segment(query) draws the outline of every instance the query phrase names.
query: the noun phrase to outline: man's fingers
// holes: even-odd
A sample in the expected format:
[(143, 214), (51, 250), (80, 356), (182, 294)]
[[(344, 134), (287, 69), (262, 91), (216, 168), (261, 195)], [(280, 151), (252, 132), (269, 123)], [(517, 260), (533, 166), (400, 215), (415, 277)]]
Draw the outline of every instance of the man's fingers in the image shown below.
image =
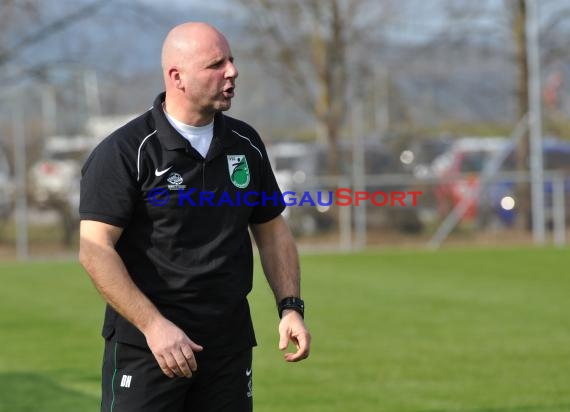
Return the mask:
[(306, 350), (300, 349), (293, 353), (288, 353), (284, 355), (286, 361), (291, 362), (295, 362), (306, 359), (309, 355), (309, 352)]
[(204, 349), (203, 348), (202, 346), (195, 343), (191, 341), (190, 342), (190, 347), (192, 351), (196, 352), (200, 352)]
[(174, 378), (175, 376), (174, 372), (171, 369), (167, 364), (167, 363), (163, 356), (157, 356), (159, 357), (155, 357), (160, 367), (164, 374), (170, 378)]
[(192, 376), (192, 372), (196, 368), (192, 368), (190, 359), (195, 362), (193, 355), (188, 357), (181, 351), (179, 351), (173, 355), (178, 369), (181, 374), (177, 375), (180, 376), (186, 377), (188, 378)]
[(197, 369), (197, 363), (194, 355), (192, 351), (188, 349), (184, 351), (180, 350), (175, 353), (170, 353), (162, 356), (156, 357), (158, 364), (165, 375), (171, 378), (177, 377), (185, 377), (190, 378)]
[(294, 353), (288, 353), (284, 355), (286, 361), (291, 362), (296, 362), (305, 359), (309, 356), (309, 352), (305, 349), (301, 348)]
[(188, 365), (191, 372), (195, 372), (197, 369), (197, 364), (193, 351), (189, 348), (191, 347), (186, 347), (182, 349), (182, 353)]
[(298, 336), (291, 337), (291, 339), (294, 343), (297, 349), (296, 353), (286, 353), (284, 356), (285, 360), (289, 362), (296, 362), (305, 359), (309, 356), (310, 348), (310, 335), (308, 332), (305, 334), (303, 333)]
[(171, 354), (167, 354), (169, 355), (165, 355), (165, 359), (167, 367), (175, 376), (180, 376), (181, 372), (180, 372), (176, 361), (173, 355)]
[(161, 333), (155, 333), (159, 329), (149, 332), (147, 338), (147, 342), (159, 365), (164, 374), (171, 378), (177, 376), (190, 378), (197, 369), (197, 362), (194, 353), (202, 351), (203, 347), (195, 343), (180, 329), (164, 318), (164, 324), (162, 328), (165, 331)]
[(166, 356), (166, 363), (168, 368), (172, 371), (175, 376), (182, 377), (191, 377), (192, 375), (188, 363), (185, 358), (179, 350), (176, 354), (172, 353)]

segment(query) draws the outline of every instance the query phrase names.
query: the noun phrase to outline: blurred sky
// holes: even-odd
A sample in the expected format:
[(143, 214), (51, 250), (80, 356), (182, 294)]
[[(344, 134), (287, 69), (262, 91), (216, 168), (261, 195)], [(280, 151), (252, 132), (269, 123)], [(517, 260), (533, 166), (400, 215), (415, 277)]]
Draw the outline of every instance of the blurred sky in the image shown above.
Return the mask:
[[(163, 40), (170, 28), (185, 21), (207, 21), (226, 34), (233, 50), (240, 74), (233, 112), (257, 123), (287, 129), (289, 124), (310, 124), (309, 119), (261, 62), (252, 60), (248, 54), (248, 30), (250, 26), (244, 7), (236, 0), (172, 0), (157, 2), (153, 0), (116, 0), (108, 2), (94, 15), (73, 24), (57, 34), (47, 36), (34, 46), (25, 50), (0, 73), (0, 83), (6, 88), (24, 83), (44, 82), (33, 75), (26, 78), (20, 73), (45, 62), (51, 65), (45, 73), (47, 80), (63, 90), (70, 88), (64, 81), (71, 70), (92, 70), (97, 72), (104, 114), (146, 111), (146, 107), (161, 88), (160, 51)], [(367, 6), (361, 18), (371, 20), (377, 41), (354, 60), (370, 59), (374, 70), (380, 68), (391, 76), (390, 80), (400, 95), (390, 94), (392, 107), (404, 106), (419, 123), (438, 118), (482, 119), (511, 118), (514, 106), (509, 98), (515, 77), (507, 57), (511, 42), (503, 0), (479, 0), (475, 2), (448, 0), (364, 0)], [(94, 1), (92, 0), (45, 0), (46, 22)], [(570, 0), (540, 0), (544, 18), (570, 6)], [(5, 42), (32, 31), (33, 25), (22, 24), (14, 36), (4, 36)], [(423, 52), (417, 46), (440, 34)], [(286, 108), (279, 111), (273, 109), (277, 106)]]

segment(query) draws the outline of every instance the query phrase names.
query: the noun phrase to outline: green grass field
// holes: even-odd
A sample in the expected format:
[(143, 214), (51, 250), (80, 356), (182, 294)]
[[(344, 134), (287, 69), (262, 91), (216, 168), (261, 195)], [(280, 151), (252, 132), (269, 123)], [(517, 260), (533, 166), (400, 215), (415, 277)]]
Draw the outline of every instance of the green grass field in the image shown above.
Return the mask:
[[(251, 298), (259, 345), (254, 354), (254, 398), (257, 411), (369, 412), (555, 412), (570, 411), (570, 278), (568, 250), (550, 249), (413, 251), (391, 251), (349, 255), (302, 255), (304, 296), (307, 304), (307, 320), (314, 338), (312, 355), (308, 361), (298, 364), (285, 364), (277, 347), (277, 317), (272, 298), (257, 265), (256, 282)], [(103, 304), (78, 263), (2, 263), (0, 269), (0, 412), (98, 411), (100, 362), (102, 343), (99, 334)]]

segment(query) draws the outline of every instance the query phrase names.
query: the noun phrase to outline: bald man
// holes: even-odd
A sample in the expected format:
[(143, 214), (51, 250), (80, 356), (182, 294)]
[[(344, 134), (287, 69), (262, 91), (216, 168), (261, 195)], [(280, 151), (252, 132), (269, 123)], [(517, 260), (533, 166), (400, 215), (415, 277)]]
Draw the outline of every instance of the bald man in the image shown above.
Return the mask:
[(151, 109), (111, 134), (91, 153), (82, 170), (80, 213), (81, 218), (79, 259), (107, 304), (102, 334), (105, 340), (102, 383), (102, 412), (252, 411), (252, 349), (256, 344), (247, 297), (252, 288), (253, 256), (248, 228), (256, 239), (265, 275), (275, 295), (279, 318), (279, 348), (284, 351), (292, 342), (295, 350), (284, 354), (285, 361), (294, 362), (308, 358), (310, 347), (310, 335), (304, 323), (304, 303), (301, 299), (298, 255), (293, 238), (281, 215), (284, 205), (262, 141), (251, 125), (221, 113), (230, 109), (238, 74), (229, 44), (219, 31), (206, 23), (186, 23), (172, 28), (163, 43), (162, 62), (165, 90), (156, 98)]

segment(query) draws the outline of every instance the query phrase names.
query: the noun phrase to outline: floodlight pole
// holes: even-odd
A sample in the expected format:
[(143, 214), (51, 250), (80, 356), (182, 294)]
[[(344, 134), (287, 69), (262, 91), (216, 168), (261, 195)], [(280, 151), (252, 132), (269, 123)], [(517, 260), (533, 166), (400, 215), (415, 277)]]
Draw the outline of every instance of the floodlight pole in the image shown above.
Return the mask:
[[(365, 173), (365, 160), (363, 134), (363, 106), (362, 101), (354, 104), (352, 120), (353, 147), (352, 160), (352, 177), (355, 192), (361, 192), (366, 190)], [(355, 228), (355, 249), (360, 250), (364, 249), (367, 243), (366, 212), (366, 203), (358, 206), (354, 205)]]
[(94, 70), (83, 70), (83, 79), (85, 92), (85, 96), (87, 109), (87, 116), (89, 119), (93, 117), (100, 116), (101, 112), (100, 102), (99, 97), (99, 91), (97, 75)]
[(14, 162), (15, 170), (16, 195), (15, 202), (15, 214), (17, 237), (16, 243), (17, 255), (18, 260), (24, 261), (28, 260), (29, 255), (28, 244), (28, 220), (27, 216), (28, 212), (27, 198), (26, 155), (26, 136), (24, 123), (23, 106), (22, 96), (18, 95), (15, 97), (16, 103), (14, 106), (13, 129)]
[(51, 136), (55, 133), (57, 121), (57, 109), (55, 91), (54, 86), (46, 84), (41, 87), (41, 105), (43, 124), (42, 130), (44, 137)]
[(538, 13), (538, 6), (536, 0), (526, 0), (527, 50), (527, 55), (529, 70), (528, 84), (529, 92), (530, 153), (531, 191), (532, 217), (532, 225), (534, 243), (541, 244), (545, 243), (545, 224), (544, 201), (542, 138), (542, 115), (540, 67)]

